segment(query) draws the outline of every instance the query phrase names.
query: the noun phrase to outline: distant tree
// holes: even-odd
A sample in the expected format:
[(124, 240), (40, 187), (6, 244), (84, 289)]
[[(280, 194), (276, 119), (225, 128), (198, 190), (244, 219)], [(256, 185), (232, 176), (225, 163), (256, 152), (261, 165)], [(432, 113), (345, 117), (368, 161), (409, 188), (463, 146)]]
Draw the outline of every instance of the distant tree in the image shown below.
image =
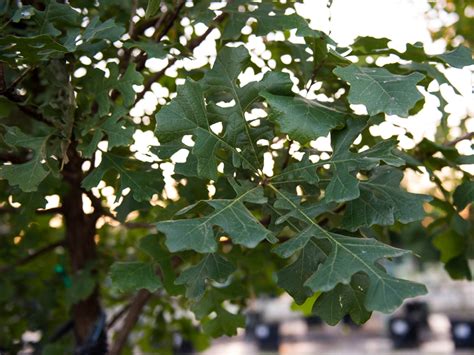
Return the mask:
[[(388, 39), (358, 38), (350, 48), (340, 48), (327, 34), (310, 28), (305, 20), (294, 12), (294, 1), (224, 2), (172, 0), (128, 1), (43, 0), (5, 1), (0, 5), (0, 162), (0, 350), (12, 353), (25, 347), (25, 331), (40, 331), (39, 341), (29, 344), (39, 351), (82, 354), (121, 353), (133, 329), (141, 330), (132, 345), (146, 351), (170, 351), (174, 332), (180, 334), (202, 350), (210, 337), (235, 334), (238, 327), (244, 327), (244, 306), (260, 295), (277, 295), (286, 290), (299, 305), (311, 298), (314, 313), (333, 325), (348, 313), (355, 323), (365, 323), (372, 311), (393, 312), (405, 299), (426, 293), (425, 286), (389, 275), (384, 269), (387, 259), (408, 254), (390, 243), (444, 263), (451, 277), (471, 278), (467, 259), (473, 255), (473, 214), (462, 212), (474, 199), (474, 181), (459, 165), (473, 163), (473, 157), (460, 155), (454, 144), (473, 135), (463, 126), (459, 137), (440, 134), (440, 141), (423, 140), (414, 149), (402, 150), (395, 140), (372, 135), (369, 127), (383, 123), (386, 114), (409, 118), (423, 107), (425, 98), (420, 91), (434, 81), (451, 86), (443, 72), (446, 67), (460, 68), (473, 64), (470, 50), (462, 45), (442, 55), (426, 55), (421, 44), (409, 44), (403, 53), (388, 47)], [(405, 170), (426, 171), (438, 188), (431, 196), (409, 193), (399, 186)], [(446, 166), (458, 171), (463, 180), (456, 189), (445, 189), (437, 173)], [(192, 57), (197, 48), (216, 38), (217, 55)], [(331, 151), (316, 150), (315, 139), (331, 135)], [(377, 58), (396, 55), (401, 61), (380, 66)], [(446, 102), (438, 91), (429, 93), (439, 98), (444, 123)], [(352, 104), (365, 105), (368, 114), (355, 114)], [(137, 143), (150, 145), (148, 153), (137, 153)], [(199, 323), (191, 321), (190, 310)]]

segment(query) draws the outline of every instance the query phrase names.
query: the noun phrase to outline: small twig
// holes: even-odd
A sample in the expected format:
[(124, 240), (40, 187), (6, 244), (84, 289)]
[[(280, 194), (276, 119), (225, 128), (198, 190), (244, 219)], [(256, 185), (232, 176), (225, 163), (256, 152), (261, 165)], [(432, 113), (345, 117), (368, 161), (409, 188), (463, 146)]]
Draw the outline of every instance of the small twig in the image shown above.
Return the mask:
[(25, 70), (18, 76), (15, 79), (7, 88), (0, 92), (13, 92), (15, 88), (30, 72), (34, 70), (34, 67), (30, 67)]
[(282, 171), (287, 167), (289, 163), (291, 158), (291, 154), (290, 153), (291, 147), (293, 143), (293, 140), (289, 140), (288, 143), (288, 147), (286, 151), (285, 160), (283, 162), (281, 169)]
[(41, 256), (49, 252), (54, 250), (56, 248), (65, 244), (65, 240), (61, 240), (54, 243), (47, 245), (42, 248), (41, 248), (29, 255), (25, 257), (19, 259), (12, 264), (3, 266), (4, 267), (0, 267), (0, 273), (4, 273), (12, 270), (16, 268), (17, 267), (24, 265)]
[(155, 225), (150, 223), (144, 222), (125, 222), (123, 223), (116, 218), (111, 212), (107, 210), (102, 208), (101, 211), (101, 215), (108, 217), (122, 224), (120, 225), (129, 229), (155, 229), (156, 227)]
[[(133, 19), (136, 15), (137, 8), (138, 4), (138, 0), (132, 0), (130, 18), (129, 23), (128, 34), (131, 39), (135, 32), (135, 24), (133, 20)], [(127, 68), (130, 61), (131, 54), (132, 50), (132, 48), (126, 48), (128, 49), (124, 49), (123, 55), (120, 62), (120, 71), (123, 73)]]
[(7, 152), (4, 153), (0, 152), (0, 162), (10, 162), (14, 164), (20, 164), (28, 162), (30, 160), (28, 156), (29, 156), (29, 153), (20, 155)]
[[(170, 59), (167, 65), (160, 71), (154, 74), (147, 79), (144, 85), (144, 89), (139, 93), (137, 95), (136, 102), (140, 101), (144, 97), (145, 93), (149, 91), (153, 83), (157, 82), (165, 73), (167, 69), (174, 65), (178, 58), (175, 57)], [(223, 13), (215, 19), (214, 24), (209, 26), (207, 30), (200, 36), (195, 39), (189, 43), (188, 48), (191, 51), (197, 47), (203, 42), (216, 26), (217, 24), (222, 23), (227, 16), (227, 13)]]
[(156, 42), (160, 42), (162, 38), (166, 35), (173, 26), (174, 22), (176, 21), (178, 17), (180, 12), (185, 4), (185, 0), (179, 0), (176, 6), (175, 10), (166, 23), (162, 31), (155, 33), (157, 34), (153, 37)]
[(125, 227), (129, 229), (154, 229), (157, 227), (153, 224), (152, 224), (144, 222), (126, 222), (122, 224)]
[(132, 0), (131, 9), (130, 19), (128, 33), (131, 38), (134, 33), (135, 29), (135, 24), (133, 20), (136, 14), (138, 4), (138, 0)]
[(115, 324), (115, 323), (123, 317), (131, 307), (131, 303), (129, 303), (124, 306), (116, 313), (114, 314), (110, 320), (107, 325), (107, 329), (111, 329)]
[(138, 36), (144, 33), (148, 28), (152, 27), (155, 22), (155, 18), (150, 18), (148, 19), (143, 19), (139, 21), (140, 22), (134, 24), (134, 30), (132, 34), (130, 36), (132, 40), (134, 40), (138, 39)]
[[(180, 12), (185, 4), (185, 0), (179, 0), (175, 10), (169, 17), (167, 12), (160, 17), (155, 26), (155, 33), (153, 37), (153, 41), (160, 42), (164, 36), (168, 33), (173, 26), (178, 17)], [(137, 71), (141, 71), (144, 67), (147, 59), (147, 55), (146, 52), (142, 52), (140, 56), (136, 58), (137, 67)], [(162, 30), (160, 32), (159, 29), (164, 22), (165, 24)], [(166, 18), (168, 20), (165, 22)]]
[[(63, 212), (62, 207), (58, 207), (54, 208), (40, 210), (36, 210), (35, 213), (39, 215), (43, 215), (60, 214)], [(0, 213), (15, 213), (20, 211), (20, 209), (19, 208), (15, 208), (8, 206), (0, 206)]]
[(138, 320), (145, 306), (152, 296), (152, 293), (145, 289), (141, 289), (137, 294), (132, 302), (125, 318), (124, 323), (122, 327), (118, 332), (114, 339), (112, 347), (108, 355), (119, 355), (126, 344), (128, 337)]
[(36, 210), (36, 214), (43, 215), (58, 214), (62, 214), (63, 212), (63, 211), (62, 207), (57, 207), (53, 208), (40, 210)]
[(450, 146), (454, 146), (458, 143), (464, 140), (468, 140), (474, 138), (474, 132), (469, 132), (451, 141), (449, 141), (444, 145)]
[(37, 111), (34, 107), (26, 105), (23, 105), (24, 99), (24, 98), (10, 91), (6, 91), (1, 93), (0, 94), (4, 96), (11, 101), (17, 103), (18, 105), (17, 106), (19, 110), (26, 114), (31, 118), (38, 121), (50, 126), (54, 126), (54, 124), (45, 118), (41, 113)]
[(5, 76), (4, 65), (1, 61), (0, 64), (0, 92), (6, 91), (6, 85)]

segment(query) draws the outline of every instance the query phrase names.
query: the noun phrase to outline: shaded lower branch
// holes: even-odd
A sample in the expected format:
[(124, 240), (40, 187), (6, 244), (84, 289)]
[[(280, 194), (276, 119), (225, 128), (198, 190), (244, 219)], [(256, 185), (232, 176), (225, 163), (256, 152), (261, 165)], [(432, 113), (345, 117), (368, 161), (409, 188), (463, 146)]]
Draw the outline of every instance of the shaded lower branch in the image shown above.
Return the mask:
[(446, 143), (445, 145), (450, 146), (454, 146), (458, 143), (464, 140), (468, 140), (474, 138), (474, 132), (469, 132), (453, 140)]
[(108, 355), (116, 355), (120, 354), (123, 348), (126, 344), (128, 338), (132, 330), (136, 324), (145, 306), (152, 296), (152, 293), (145, 289), (141, 289), (137, 294), (131, 304), (128, 312), (124, 320), (122, 328), (118, 332), (115, 338), (114, 337), (113, 345)]
[(54, 243), (45, 246), (41, 248), (27, 256), (19, 259), (12, 264), (3, 266), (4, 267), (0, 267), (0, 273), (4, 273), (12, 270), (16, 268), (17, 267), (24, 265), (45, 254), (52, 251), (58, 247), (60, 246), (64, 246), (65, 242), (65, 240), (61, 240)]
[(119, 320), (127, 313), (131, 306), (131, 302), (124, 306), (116, 313), (115, 313), (107, 324), (107, 329), (111, 329), (116, 323)]

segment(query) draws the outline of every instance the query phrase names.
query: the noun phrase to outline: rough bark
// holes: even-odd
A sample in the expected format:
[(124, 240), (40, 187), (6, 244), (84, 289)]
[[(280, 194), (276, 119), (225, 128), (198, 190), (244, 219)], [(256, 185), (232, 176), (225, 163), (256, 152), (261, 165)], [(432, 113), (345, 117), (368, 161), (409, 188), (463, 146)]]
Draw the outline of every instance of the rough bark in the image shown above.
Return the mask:
[[(72, 272), (76, 273), (83, 269), (89, 264), (94, 262), (97, 258), (96, 247), (94, 237), (96, 233), (96, 224), (99, 213), (85, 214), (82, 207), (82, 197), (83, 191), (81, 187), (81, 183), (83, 176), (81, 167), (82, 165), (82, 160), (78, 155), (73, 144), (69, 148), (68, 155), (69, 161), (65, 166), (63, 172), (64, 179), (68, 182), (69, 188), (63, 200), (63, 211), (66, 229), (66, 245), (70, 258)], [(102, 310), (99, 299), (99, 290), (98, 286), (88, 298), (77, 303), (72, 308), (72, 316), (74, 324), (74, 330), (76, 341), (78, 348), (85, 345), (102, 313)]]

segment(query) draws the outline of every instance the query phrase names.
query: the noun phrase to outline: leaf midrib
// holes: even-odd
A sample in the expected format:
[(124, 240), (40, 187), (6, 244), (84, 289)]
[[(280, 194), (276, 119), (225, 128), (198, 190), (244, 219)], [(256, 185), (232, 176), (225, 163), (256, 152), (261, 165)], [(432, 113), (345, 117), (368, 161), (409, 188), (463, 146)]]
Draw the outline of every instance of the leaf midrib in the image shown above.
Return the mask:
[(271, 184), (267, 185), (278, 194), (290, 204), (294, 208), (299, 211), (306, 220), (317, 228), (320, 232), (324, 234), (327, 239), (328, 239), (338, 247), (342, 248), (360, 262), (378, 279), (383, 283), (383, 279), (377, 270), (374, 270), (372, 266), (368, 264), (356, 254), (354, 254), (351, 250), (347, 248), (323, 228), (321, 227), (314, 221), (295, 204), (276, 188)]

